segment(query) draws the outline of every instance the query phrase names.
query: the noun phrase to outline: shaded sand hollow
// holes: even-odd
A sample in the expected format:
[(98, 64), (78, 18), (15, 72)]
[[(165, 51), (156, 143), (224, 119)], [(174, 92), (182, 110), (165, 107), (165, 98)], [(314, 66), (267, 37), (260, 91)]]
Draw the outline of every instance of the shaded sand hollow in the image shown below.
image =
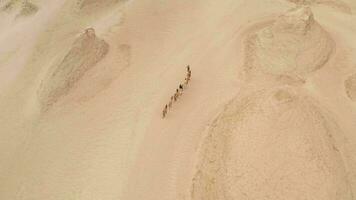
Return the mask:
[[(0, 0), (0, 200), (207, 200), (354, 200), (356, 193), (356, 60), (356, 21), (355, 0), (181, 0)], [(162, 119), (162, 111), (179, 84), (184, 82), (187, 64), (192, 68), (192, 79), (168, 112), (166, 118)]]

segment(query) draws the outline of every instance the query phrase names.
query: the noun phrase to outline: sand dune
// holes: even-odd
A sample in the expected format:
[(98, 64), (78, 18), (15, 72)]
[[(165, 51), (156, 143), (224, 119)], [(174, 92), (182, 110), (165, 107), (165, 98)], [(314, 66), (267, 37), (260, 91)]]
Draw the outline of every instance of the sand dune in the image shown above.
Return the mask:
[(269, 91), (258, 92), (241, 100), (237, 98), (230, 103), (211, 126), (203, 144), (196, 175), (193, 180), (192, 193), (192, 199), (300, 199), (301, 193), (305, 199), (353, 199), (347, 168), (345, 165), (343, 155), (333, 137), (343, 135), (336, 124), (318, 107), (317, 103), (289, 88), (280, 88)]
[[(335, 47), (334, 42), (327, 32), (315, 20), (312, 12), (309, 7), (302, 6), (291, 10), (280, 16), (273, 22), (258, 24), (249, 29), (245, 43), (245, 57), (244, 70), (248, 77), (247, 82), (255, 87), (245, 98), (237, 97), (226, 106), (224, 110), (211, 125), (201, 147), (196, 172), (192, 181), (191, 195), (192, 199), (299, 199), (301, 194), (307, 199), (353, 199), (353, 194), (349, 169), (348, 156), (345, 157), (344, 144), (338, 144), (334, 138), (344, 135), (335, 121), (327, 115), (328, 111), (318, 106), (318, 102), (312, 99), (300, 89), (311, 74), (325, 65), (332, 55)], [(350, 89), (351, 82), (350, 78), (345, 85)]]
[[(174, 0), (0, 0), (0, 200), (88, 200), (93, 199), (114, 200), (237, 200), (241, 199), (264, 200), (354, 200), (356, 192), (356, 109), (355, 41), (356, 19), (354, 12), (356, 2), (352, 0)], [(191, 67), (192, 77), (183, 94), (169, 111), (168, 116), (162, 120), (162, 109), (185, 77), (187, 64)]]
[(265, 27), (255, 32), (250, 33), (246, 41), (246, 49), (245, 49), (247, 57), (245, 66), (247, 73), (257, 73), (252, 71), (258, 70), (265, 74), (278, 75), (286, 75), (301, 78), (322, 67), (328, 60), (330, 55), (333, 50), (333, 42), (328, 35), (314, 19), (312, 12), (309, 7), (301, 7), (292, 10), (277, 18), (275, 22), (269, 24)]

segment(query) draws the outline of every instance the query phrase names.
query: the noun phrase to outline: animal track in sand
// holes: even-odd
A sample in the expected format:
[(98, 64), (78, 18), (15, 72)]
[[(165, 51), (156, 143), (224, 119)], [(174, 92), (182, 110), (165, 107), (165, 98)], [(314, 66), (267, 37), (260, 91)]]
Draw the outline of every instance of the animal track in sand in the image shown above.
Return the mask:
[(94, 29), (87, 29), (80, 37), (76, 39), (70, 50), (60, 63), (50, 68), (48, 73), (44, 79), (41, 83), (38, 93), (39, 99), (41, 103), (42, 110), (46, 110), (50, 106), (56, 102), (61, 96), (66, 95), (84, 74), (102, 60), (109, 50), (109, 45), (105, 41), (98, 38), (95, 34)]
[(266, 75), (279, 76), (283, 75), (298, 79), (302, 79), (307, 75), (323, 66), (328, 60), (334, 48), (334, 43), (327, 33), (314, 19), (311, 9), (307, 7), (299, 7), (289, 11), (285, 14), (280, 16), (272, 23), (257, 31), (254, 31), (248, 35), (245, 41), (245, 59), (244, 68), (245, 72), (249, 77), (260, 72)]
[(343, 134), (333, 120), (311, 99), (289, 88), (277, 88), (277, 89), (261, 91), (242, 99), (237, 98), (230, 102), (212, 124), (201, 147), (197, 166), (197, 170), (192, 182), (191, 196), (193, 200), (254, 199), (264, 199), (268, 200), (281, 199), (317, 199), (332, 200), (337, 199), (352, 200), (352, 193), (350, 187), (346, 165), (343, 160), (342, 145), (338, 145), (335, 138)]
[(346, 92), (348, 96), (352, 101), (356, 101), (356, 74), (354, 74), (347, 78), (347, 80), (345, 82), (345, 86)]

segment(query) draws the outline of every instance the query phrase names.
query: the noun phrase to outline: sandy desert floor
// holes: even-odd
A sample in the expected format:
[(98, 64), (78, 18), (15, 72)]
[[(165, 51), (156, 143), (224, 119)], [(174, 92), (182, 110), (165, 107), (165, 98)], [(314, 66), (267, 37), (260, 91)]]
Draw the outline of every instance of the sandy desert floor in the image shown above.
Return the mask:
[[(101, 0), (1, 0), (0, 5), (0, 200), (236, 200), (356, 200), (356, 13), (356, 0)], [(182, 95), (169, 111), (167, 117), (162, 119), (162, 109), (185, 77), (187, 64), (192, 68), (192, 78)]]

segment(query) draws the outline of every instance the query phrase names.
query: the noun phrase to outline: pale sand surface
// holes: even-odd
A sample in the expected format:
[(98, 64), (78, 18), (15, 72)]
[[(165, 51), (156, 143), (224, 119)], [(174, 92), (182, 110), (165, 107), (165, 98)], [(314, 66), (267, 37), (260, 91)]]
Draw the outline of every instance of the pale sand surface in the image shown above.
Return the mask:
[[(135, 200), (279, 200), (356, 200), (356, 59), (356, 2), (351, 0), (119, 0), (4, 0), (0, 2), (0, 200), (112, 200), (116, 199)], [(188, 63), (192, 70), (192, 80), (165, 119), (161, 118), (162, 109), (179, 84), (183, 83)]]

